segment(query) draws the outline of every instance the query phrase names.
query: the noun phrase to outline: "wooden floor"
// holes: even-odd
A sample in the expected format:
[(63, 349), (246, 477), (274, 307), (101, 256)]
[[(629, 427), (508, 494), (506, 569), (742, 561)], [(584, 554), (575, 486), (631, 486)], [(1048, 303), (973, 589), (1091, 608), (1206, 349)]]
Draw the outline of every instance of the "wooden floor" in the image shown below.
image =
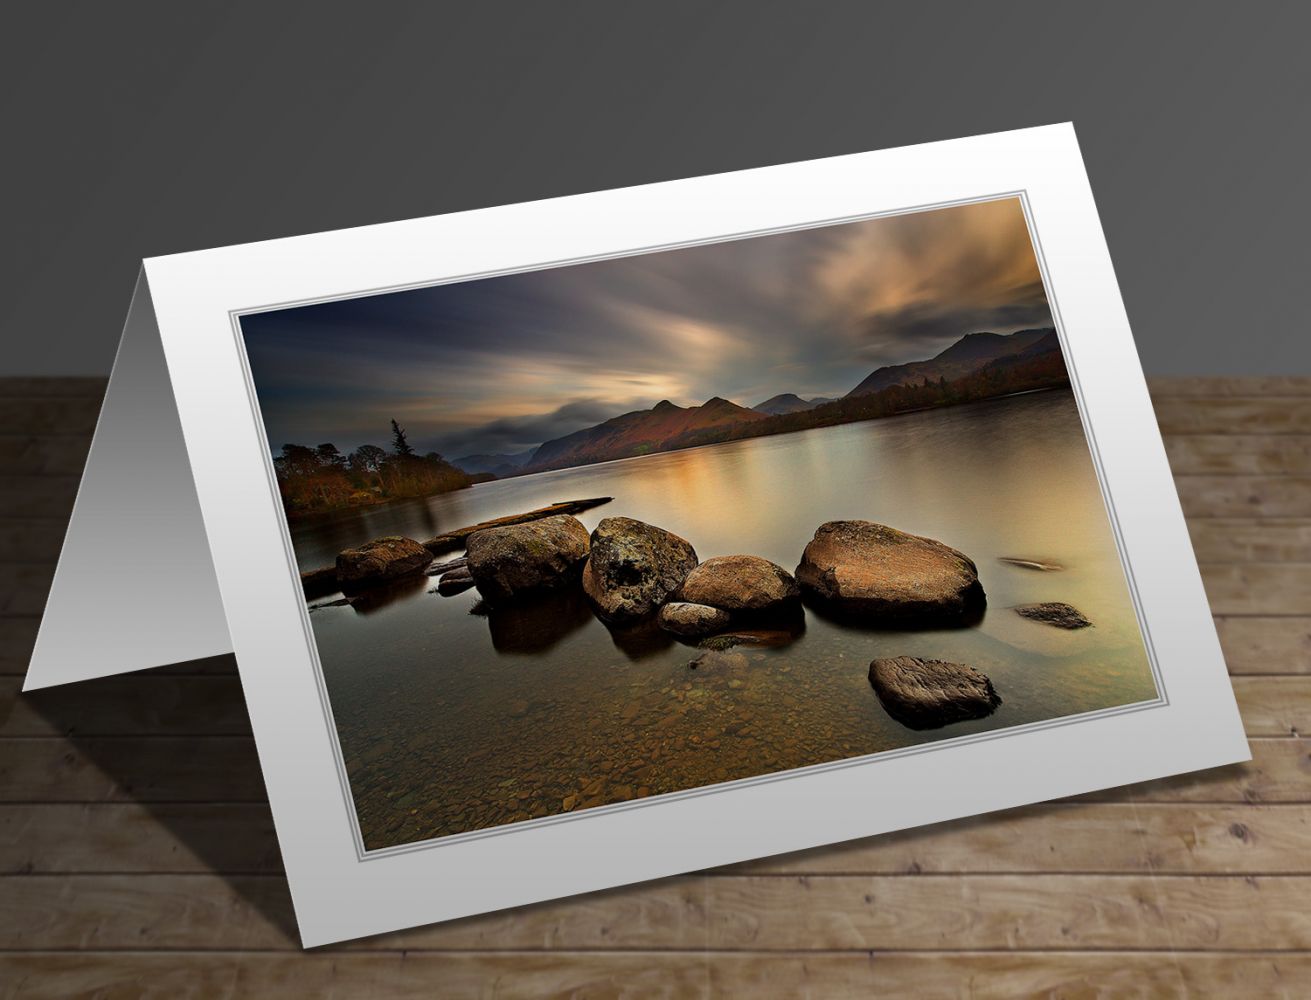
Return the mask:
[(227, 657), (22, 696), (18, 694), (103, 389), (101, 380), (0, 380), (0, 858), (0, 996), (537, 996), (542, 995), (943, 996), (1090, 995), (1311, 997), (1311, 667), (1311, 378), (1156, 380), (1152, 389), (1255, 760), (1247, 765), (912, 831), (304, 953), (300, 950), (234, 662)]

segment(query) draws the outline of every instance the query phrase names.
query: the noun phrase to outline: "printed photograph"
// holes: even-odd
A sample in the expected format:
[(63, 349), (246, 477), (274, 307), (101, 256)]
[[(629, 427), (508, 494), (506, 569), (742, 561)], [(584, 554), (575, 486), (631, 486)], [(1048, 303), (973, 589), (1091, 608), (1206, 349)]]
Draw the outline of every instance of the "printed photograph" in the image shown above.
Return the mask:
[(1020, 199), (1010, 198), (244, 315), (240, 327), (364, 848), (381, 850), (831, 764), (931, 743), (1157, 700), (1158, 693)]

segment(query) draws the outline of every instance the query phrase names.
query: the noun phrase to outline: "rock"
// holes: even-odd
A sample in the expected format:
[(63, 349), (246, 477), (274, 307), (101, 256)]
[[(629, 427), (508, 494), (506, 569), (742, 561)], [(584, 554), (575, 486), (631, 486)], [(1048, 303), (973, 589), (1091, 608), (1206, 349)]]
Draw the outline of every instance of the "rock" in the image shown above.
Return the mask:
[(304, 596), (309, 599), (326, 596), (339, 590), (335, 564), (334, 566), (304, 571), (300, 575)]
[(689, 669), (713, 672), (735, 673), (744, 671), (750, 665), (745, 654), (734, 652), (727, 652), (716, 650), (706, 650), (688, 663)]
[(532, 594), (564, 587), (576, 582), (589, 548), (588, 534), (581, 522), (571, 515), (557, 515), (527, 523), (478, 531), (469, 537), (467, 543), (468, 569), (484, 599), (491, 604), (510, 601)]
[(733, 620), (762, 618), (798, 608), (800, 595), (797, 581), (783, 568), (762, 558), (746, 554), (710, 558), (689, 573), (678, 594), (678, 601), (706, 605), (729, 612)]
[(452, 596), (463, 592), (475, 586), (475, 582), (467, 567), (462, 567), (443, 574), (438, 581), (437, 592), (443, 596)]
[(672, 602), (663, 606), (659, 612), (658, 623), (661, 628), (676, 635), (687, 637), (694, 637), (710, 634), (728, 627), (731, 617), (728, 611), (707, 605), (682, 602)]
[(338, 555), (335, 569), (338, 583), (344, 592), (351, 593), (421, 571), (432, 561), (432, 557), (420, 543), (412, 539), (399, 536), (391, 536), (373, 540), (355, 548), (345, 550)]
[(980, 615), (987, 602), (973, 562), (960, 552), (936, 540), (908, 534), (872, 521), (831, 521), (820, 526), (804, 551), (796, 576), (805, 596), (830, 612), (876, 624), (899, 626), (923, 626), (963, 624)]
[(451, 571), (467, 567), (468, 560), (466, 556), (441, 563), (435, 563), (426, 569), (426, 575), (431, 576), (441, 576)]
[(912, 729), (938, 728), (952, 722), (985, 717), (991, 714), (1001, 702), (989, 678), (971, 666), (937, 660), (901, 656), (872, 660), (869, 670), (869, 680), (886, 711), (899, 722)]
[(1024, 618), (1059, 628), (1073, 630), (1091, 627), (1093, 623), (1072, 606), (1059, 602), (1041, 603), (1017, 606), (1013, 609)]
[(1050, 561), (1017, 557), (999, 557), (998, 562), (1020, 568), (1044, 572), (1055, 572), (1063, 570), (1064, 566), (1058, 563)]
[(792, 644), (799, 636), (799, 632), (777, 629), (744, 629), (714, 635), (701, 641), (698, 645), (702, 648), (723, 650), (738, 646), (773, 647), (782, 647)]
[(632, 622), (655, 613), (697, 564), (698, 558), (693, 546), (681, 537), (658, 527), (627, 517), (610, 517), (602, 520), (591, 534), (589, 556), (583, 571), (583, 588), (599, 617), (608, 622), (620, 624)]

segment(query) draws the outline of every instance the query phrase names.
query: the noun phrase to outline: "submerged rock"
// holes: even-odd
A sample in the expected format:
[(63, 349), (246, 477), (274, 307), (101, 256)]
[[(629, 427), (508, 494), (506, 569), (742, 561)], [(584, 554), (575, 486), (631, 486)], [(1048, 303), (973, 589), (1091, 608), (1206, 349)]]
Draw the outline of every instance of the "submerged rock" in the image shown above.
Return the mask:
[(654, 614), (697, 564), (698, 558), (692, 544), (677, 535), (647, 523), (626, 517), (609, 517), (600, 522), (590, 538), (590, 552), (583, 571), (583, 588), (600, 618), (611, 623), (628, 623)]
[(481, 595), (492, 605), (576, 583), (589, 549), (588, 533), (580, 521), (570, 515), (558, 515), (518, 525), (486, 529), (470, 535), (467, 542), (468, 569)]
[(1092, 626), (1092, 622), (1072, 606), (1061, 602), (1047, 602), (1043, 603), (1016, 606), (1014, 609), (1016, 613), (1029, 620), (1068, 630), (1076, 630)]
[(869, 680), (885, 710), (897, 721), (912, 729), (937, 728), (953, 722), (985, 717), (991, 714), (1001, 702), (989, 678), (971, 666), (944, 661), (905, 656), (872, 660), (869, 670)]
[(750, 664), (743, 653), (707, 650), (688, 663), (688, 669), (720, 673), (740, 673), (746, 670)]
[(698, 645), (702, 648), (724, 650), (739, 646), (772, 647), (782, 647), (792, 644), (800, 635), (799, 631), (776, 629), (743, 629), (714, 635), (701, 641)]
[(425, 572), (429, 576), (441, 576), (449, 572), (467, 567), (468, 561), (467, 557), (462, 557), (456, 559), (440, 563), (435, 563), (429, 566)]
[(475, 586), (475, 581), (466, 566), (457, 568), (442, 575), (438, 581), (437, 592), (443, 596), (452, 596), (463, 592)]
[(373, 540), (355, 548), (345, 550), (338, 555), (335, 568), (337, 581), (343, 591), (349, 594), (423, 570), (433, 560), (430, 554), (418, 541), (400, 536), (390, 536)]
[(1056, 572), (1065, 569), (1063, 565), (1051, 561), (1017, 557), (999, 557), (998, 562), (1020, 568), (1043, 572)]
[(983, 611), (987, 601), (973, 561), (960, 552), (936, 540), (909, 534), (875, 522), (854, 520), (829, 522), (820, 526), (805, 549), (795, 577), (808, 598), (833, 613), (875, 624), (899, 626), (925, 626), (965, 624)]
[(781, 567), (763, 558), (747, 555), (732, 555), (712, 558), (700, 564), (687, 576), (678, 594), (678, 601), (709, 606), (729, 612), (733, 620), (748, 618), (765, 618), (796, 610), (799, 605), (800, 591), (794, 577)]
[(730, 620), (730, 613), (724, 610), (706, 605), (683, 602), (672, 602), (663, 606), (659, 611), (658, 622), (661, 628), (676, 635), (687, 637), (696, 637), (710, 634), (728, 627)]

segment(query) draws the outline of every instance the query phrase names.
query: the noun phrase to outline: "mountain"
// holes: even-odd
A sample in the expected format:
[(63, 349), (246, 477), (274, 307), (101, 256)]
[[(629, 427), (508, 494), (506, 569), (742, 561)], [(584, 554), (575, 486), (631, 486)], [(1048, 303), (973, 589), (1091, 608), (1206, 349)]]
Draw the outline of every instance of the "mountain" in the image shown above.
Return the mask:
[[(1018, 331), (1008, 335), (985, 332), (968, 334), (930, 360), (878, 368), (846, 396), (851, 397), (877, 392), (892, 386), (921, 384), (926, 378), (934, 383), (940, 378), (950, 381), (973, 373), (994, 362), (1020, 355), (1032, 347), (1048, 343), (1057, 347), (1054, 331), (1049, 328)], [(1052, 348), (1044, 347), (1038, 353)]]
[(474, 454), (453, 460), (453, 464), (467, 473), (474, 474), (489, 472), (499, 477), (512, 474), (527, 464), (534, 454), (535, 449), (529, 449), (525, 451), (513, 454)]
[(803, 411), (833, 400), (825, 397), (817, 397), (807, 400), (792, 393), (781, 393), (751, 408), (757, 412), (769, 415), (776, 415)]
[(715, 396), (700, 406), (682, 408), (665, 399), (648, 410), (632, 411), (599, 424), (544, 443), (538, 448), (525, 468), (527, 472), (589, 464), (696, 444), (699, 434), (708, 434), (734, 424), (768, 419), (765, 415)]

